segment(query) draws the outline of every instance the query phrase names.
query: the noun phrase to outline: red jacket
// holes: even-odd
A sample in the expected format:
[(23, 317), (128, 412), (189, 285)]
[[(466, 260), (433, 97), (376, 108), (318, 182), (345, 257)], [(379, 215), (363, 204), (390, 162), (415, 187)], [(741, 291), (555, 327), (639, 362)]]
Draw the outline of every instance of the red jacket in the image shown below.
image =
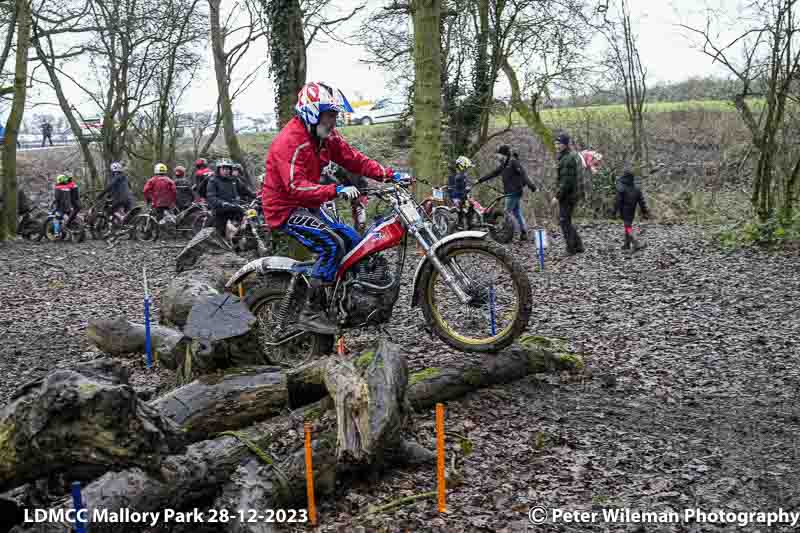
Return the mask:
[(153, 208), (165, 207), (168, 208), (174, 207), (176, 203), (176, 186), (173, 180), (166, 176), (161, 175), (157, 175), (150, 178), (146, 183), (143, 189), (145, 201), (151, 204)]
[(336, 184), (320, 185), (321, 169), (331, 161), (355, 174), (381, 180), (392, 178), (388, 175), (389, 169), (368, 158), (352, 147), (335, 130), (318, 146), (299, 117), (295, 117), (285, 126), (271, 144), (266, 159), (266, 173), (262, 190), (262, 201), (266, 224), (273, 228), (277, 228), (283, 225), (294, 210), (301, 207), (313, 209), (336, 197)]

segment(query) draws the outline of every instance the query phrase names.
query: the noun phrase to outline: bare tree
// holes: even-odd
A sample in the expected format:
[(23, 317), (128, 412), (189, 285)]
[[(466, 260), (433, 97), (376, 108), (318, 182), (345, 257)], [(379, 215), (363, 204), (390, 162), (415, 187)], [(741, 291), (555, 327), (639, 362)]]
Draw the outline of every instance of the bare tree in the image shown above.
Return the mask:
[(647, 95), (647, 87), (646, 82), (647, 72), (642, 63), (637, 43), (638, 38), (633, 31), (631, 21), (630, 11), (627, 0), (620, 0), (619, 11), (616, 21), (605, 18), (605, 24), (602, 29), (609, 46), (607, 62), (614, 83), (622, 88), (626, 110), (631, 127), (632, 159), (638, 173), (642, 168), (642, 159), (648, 162), (647, 141), (644, 126), (644, 106)]
[[(780, 214), (790, 219), (800, 177), (800, 153), (796, 146), (796, 132), (787, 126), (787, 109), (800, 101), (796, 79), (800, 78), (800, 25), (798, 25), (798, 0), (765, 0), (748, 4), (736, 13), (737, 26), (727, 20), (722, 12), (709, 10), (704, 27), (681, 26), (698, 38), (703, 53), (726, 67), (740, 82), (740, 90), (731, 98), (750, 133), (753, 145), (758, 153), (751, 203), (760, 220), (766, 221), (775, 214), (780, 195), (784, 198)], [(720, 27), (739, 27), (743, 23), (747, 25), (734, 37), (723, 41), (717, 36)], [(781, 158), (792, 158), (788, 164), (780, 165)], [(756, 107), (750, 99), (761, 98)], [(791, 169), (787, 174), (783, 169)]]

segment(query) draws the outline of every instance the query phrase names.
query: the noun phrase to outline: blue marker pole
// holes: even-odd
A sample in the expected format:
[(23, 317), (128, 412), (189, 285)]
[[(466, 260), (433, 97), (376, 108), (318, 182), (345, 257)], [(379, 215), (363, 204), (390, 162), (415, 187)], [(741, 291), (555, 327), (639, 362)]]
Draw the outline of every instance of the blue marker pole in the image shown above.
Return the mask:
[(491, 331), (491, 335), (494, 336), (496, 335), (496, 321), (495, 298), (495, 291), (493, 283), (489, 288), (490, 304), (490, 309)]
[(81, 493), (81, 483), (76, 481), (71, 484), (71, 490), (73, 502), (73, 506), (76, 513), (75, 516), (75, 533), (86, 533), (86, 529), (84, 521), (79, 517), (79, 513), (83, 508)]
[(537, 229), (538, 243), (538, 252), (540, 264), (541, 271), (544, 271), (544, 229)]
[(146, 353), (147, 358), (146, 361), (147, 368), (151, 369), (153, 365), (153, 360), (151, 339), (150, 316), (150, 302), (146, 274), (146, 267), (143, 266), (144, 294), (145, 333)]

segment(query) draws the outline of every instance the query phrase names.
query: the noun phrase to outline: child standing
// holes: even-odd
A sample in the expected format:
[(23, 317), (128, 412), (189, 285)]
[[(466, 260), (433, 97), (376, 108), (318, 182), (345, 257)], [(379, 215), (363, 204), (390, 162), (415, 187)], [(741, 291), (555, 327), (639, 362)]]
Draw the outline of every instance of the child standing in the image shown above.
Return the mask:
[(622, 216), (625, 230), (625, 240), (622, 248), (628, 250), (633, 245), (635, 251), (645, 247), (633, 237), (633, 223), (635, 218), (637, 206), (641, 209), (643, 219), (649, 219), (649, 211), (643, 194), (640, 188), (636, 185), (634, 176), (630, 168), (626, 167), (622, 176), (617, 180), (617, 194), (614, 215), (618, 213)]

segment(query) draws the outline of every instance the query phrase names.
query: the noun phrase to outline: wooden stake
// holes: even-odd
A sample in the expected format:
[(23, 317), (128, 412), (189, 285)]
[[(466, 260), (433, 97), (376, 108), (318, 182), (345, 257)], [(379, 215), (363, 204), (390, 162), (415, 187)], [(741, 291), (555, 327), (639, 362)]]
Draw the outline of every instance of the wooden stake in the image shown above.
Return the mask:
[(441, 403), (436, 403), (436, 420), (437, 442), (437, 477), (438, 499), (438, 509), (440, 513), (444, 513), (446, 509), (445, 493), (446, 489), (445, 466), (445, 448), (444, 444), (445, 440), (444, 421), (444, 405)]
[(305, 454), (306, 470), (307, 492), (309, 518), (312, 525), (317, 526), (317, 519), (315, 506), (312, 458), (311, 445), (311, 423), (305, 423)]

